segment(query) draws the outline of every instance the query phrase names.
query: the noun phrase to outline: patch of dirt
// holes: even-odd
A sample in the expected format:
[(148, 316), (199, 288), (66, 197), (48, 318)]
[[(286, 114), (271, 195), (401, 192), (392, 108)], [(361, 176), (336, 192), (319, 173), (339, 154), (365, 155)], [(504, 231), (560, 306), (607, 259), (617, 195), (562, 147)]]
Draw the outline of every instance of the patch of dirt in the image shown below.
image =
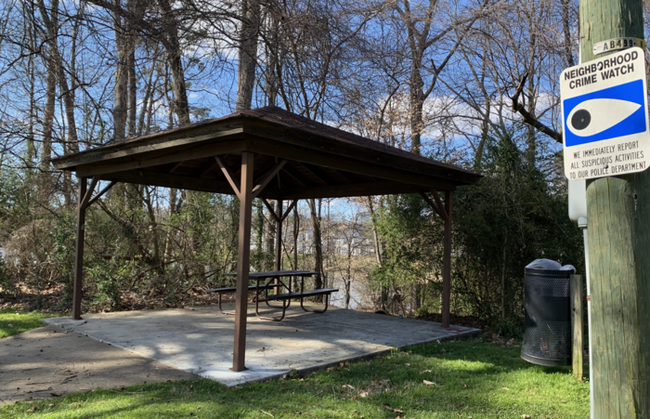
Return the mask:
[[(88, 314), (149, 309), (176, 308), (204, 305), (217, 304), (218, 296), (214, 294), (207, 294), (203, 289), (192, 288), (187, 291), (178, 292), (174, 297), (157, 293), (144, 293), (128, 292), (121, 295), (120, 306), (117, 310), (111, 308), (108, 303), (91, 303), (88, 294), (92, 291), (85, 288), (82, 306), (82, 312)], [(21, 284), (18, 288), (18, 296), (3, 294), (0, 287), (0, 309), (10, 308), (31, 311), (36, 310), (51, 313), (69, 313), (70, 307), (60, 307), (64, 295), (62, 286), (52, 287), (48, 286), (40, 290)], [(225, 303), (229, 298), (224, 298)]]

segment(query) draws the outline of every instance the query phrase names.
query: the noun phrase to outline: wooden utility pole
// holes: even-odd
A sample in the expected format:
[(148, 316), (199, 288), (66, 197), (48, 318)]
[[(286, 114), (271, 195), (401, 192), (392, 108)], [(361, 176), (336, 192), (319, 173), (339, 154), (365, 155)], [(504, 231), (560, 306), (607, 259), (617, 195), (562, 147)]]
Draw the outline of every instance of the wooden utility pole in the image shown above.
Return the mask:
[(570, 275), (571, 319), (573, 340), (572, 351), (572, 369), (574, 377), (580, 381), (583, 380), (583, 297), (583, 283), (581, 275)]
[[(593, 417), (605, 419), (650, 417), (650, 253), (650, 170), (634, 174), (601, 178), (587, 182), (587, 207), (589, 227), (590, 293), (592, 312), (592, 329), (593, 393)], [(644, 39), (642, 0), (580, 0), (580, 30), (582, 63), (594, 60), (593, 48), (596, 43), (623, 37)]]

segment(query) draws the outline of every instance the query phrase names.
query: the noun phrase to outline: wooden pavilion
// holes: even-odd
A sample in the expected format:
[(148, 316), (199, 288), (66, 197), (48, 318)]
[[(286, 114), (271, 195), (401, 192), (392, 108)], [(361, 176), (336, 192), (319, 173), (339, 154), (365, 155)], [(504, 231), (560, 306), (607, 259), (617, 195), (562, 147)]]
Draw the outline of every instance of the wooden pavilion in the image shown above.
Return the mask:
[[(419, 193), (444, 220), (444, 257), (442, 311), (443, 327), (449, 327), (451, 251), (452, 193), (458, 186), (476, 184), (481, 176), (470, 171), (411, 153), (304, 118), (276, 107), (264, 107), (149, 135), (106, 144), (96, 148), (51, 160), (56, 169), (76, 172), (78, 179), (78, 217), (74, 282), (73, 319), (81, 319), (81, 293), (82, 289), (85, 215), (87, 208), (117, 182), (131, 183), (237, 195), (241, 203), (240, 207), (233, 371), (245, 370), (246, 325), (251, 226), (251, 205), (254, 198), (262, 198), (278, 223), (278, 234), (288, 210), (283, 212), (283, 201), (311, 198), (326, 198), (411, 193)], [(93, 191), (101, 180), (111, 183), (93, 196)], [(276, 200), (278, 205), (275, 211), (266, 199)], [(279, 269), (279, 250), (276, 246), (276, 269)]]

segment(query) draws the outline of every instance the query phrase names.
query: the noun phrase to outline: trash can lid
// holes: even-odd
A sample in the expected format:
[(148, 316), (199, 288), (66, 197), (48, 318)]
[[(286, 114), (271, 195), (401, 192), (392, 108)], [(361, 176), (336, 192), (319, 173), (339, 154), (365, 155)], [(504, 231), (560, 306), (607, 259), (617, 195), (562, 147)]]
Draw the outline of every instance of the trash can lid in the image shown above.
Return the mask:
[(543, 259), (537, 259), (530, 263), (525, 267), (528, 269), (551, 270), (560, 270), (562, 266), (559, 262), (553, 260), (547, 259), (541, 258)]
[(576, 268), (572, 265), (569, 264), (562, 266), (559, 262), (548, 259), (540, 258), (542, 259), (537, 259), (530, 263), (525, 267), (526, 269), (537, 270), (542, 270), (565, 271), (573, 271), (570, 273), (574, 274), (577, 272)]

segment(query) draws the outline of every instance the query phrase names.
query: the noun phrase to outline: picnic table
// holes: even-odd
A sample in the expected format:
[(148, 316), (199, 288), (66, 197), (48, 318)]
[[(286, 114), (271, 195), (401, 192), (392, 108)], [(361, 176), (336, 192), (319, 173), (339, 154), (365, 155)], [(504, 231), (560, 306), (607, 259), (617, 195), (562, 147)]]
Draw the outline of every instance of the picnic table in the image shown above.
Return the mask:
[[(293, 270), (279, 270), (281, 271), (249, 272), (249, 280), (256, 280), (255, 285), (248, 285), (248, 291), (254, 292), (255, 313), (259, 318), (267, 320), (280, 321), (285, 317), (286, 310), (290, 305), (292, 300), (300, 300), (300, 306), (305, 311), (317, 313), (323, 313), (327, 310), (331, 293), (338, 292), (338, 289), (332, 288), (323, 288), (319, 289), (305, 290), (304, 282), (306, 277), (311, 277), (320, 273), (315, 271)], [(318, 295), (325, 295), (325, 306), (323, 310), (308, 309), (304, 305), (304, 298), (311, 297)], [(218, 305), (221, 312), (230, 315), (234, 315), (234, 312), (228, 312), (223, 310), (222, 305), (222, 294), (235, 292), (237, 287), (223, 287), (206, 290), (207, 293), (218, 293)], [(262, 316), (259, 312), (259, 302), (265, 302), (268, 307), (274, 308), (283, 310), (281, 316), (275, 317), (268, 317)], [(281, 306), (269, 304), (269, 301), (282, 301)], [(237, 273), (227, 273), (225, 277), (236, 277)], [(269, 294), (268, 290), (275, 290), (275, 293)], [(298, 287), (298, 278), (300, 278), (300, 286)]]

